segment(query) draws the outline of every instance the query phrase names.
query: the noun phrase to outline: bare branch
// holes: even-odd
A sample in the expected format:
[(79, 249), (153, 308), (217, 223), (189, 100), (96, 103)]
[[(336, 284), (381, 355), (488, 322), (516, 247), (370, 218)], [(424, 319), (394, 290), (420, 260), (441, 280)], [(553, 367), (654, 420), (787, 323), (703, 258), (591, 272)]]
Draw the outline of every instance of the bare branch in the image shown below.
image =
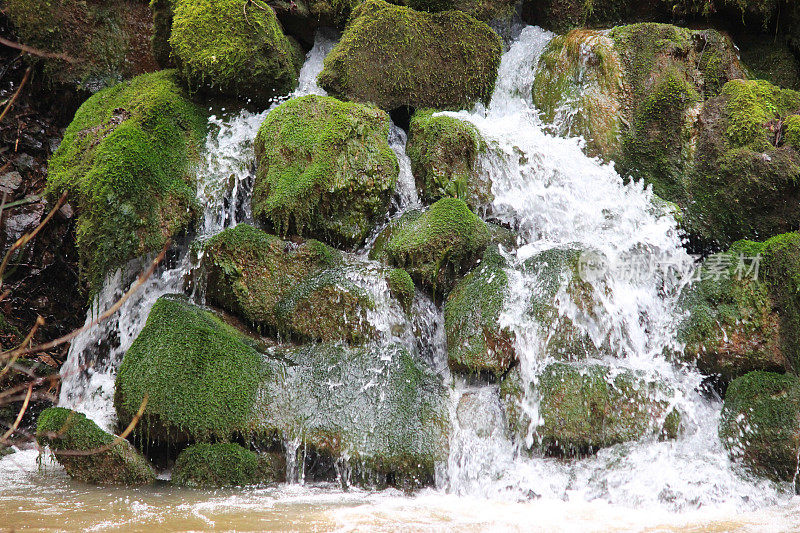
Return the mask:
[(40, 50), (30, 46), (19, 43), (0, 37), (0, 43), (8, 47), (16, 49), (28, 54), (49, 59), (60, 59), (70, 63), (76, 63), (77, 59), (62, 53), (54, 53)]
[(25, 84), (29, 78), (32, 68), (28, 67), (19, 86), (9, 102), (8, 103), (0, 116), (0, 123), (2, 120), (13, 105), (19, 95)]
[(28, 388), (28, 392), (26, 396), (23, 404), (14, 423), (0, 438), (0, 443), (5, 443), (8, 437), (10, 437), (18, 427), (27, 409), (32, 393), (33, 389), (33, 385), (31, 383)]

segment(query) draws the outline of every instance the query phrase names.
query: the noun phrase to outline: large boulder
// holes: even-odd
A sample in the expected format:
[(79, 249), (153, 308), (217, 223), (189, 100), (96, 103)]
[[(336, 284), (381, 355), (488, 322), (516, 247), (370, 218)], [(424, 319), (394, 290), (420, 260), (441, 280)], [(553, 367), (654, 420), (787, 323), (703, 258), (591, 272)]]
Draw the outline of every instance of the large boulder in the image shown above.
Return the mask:
[(644, 23), (616, 27), (607, 31), (575, 30), (550, 42), (540, 59), (533, 87), (534, 101), (548, 123), (557, 120), (561, 134), (580, 135), (586, 137), (588, 152), (616, 162), (621, 174), (652, 183), (656, 194), (667, 200), (685, 203), (685, 170), (692, 160), (698, 113), (704, 97), (715, 96), (726, 81), (745, 76), (735, 47), (728, 37), (713, 30), (690, 30), (665, 24)]
[(3, 5), (4, 13), (12, 21), (22, 43), (50, 54), (68, 56), (70, 61), (61, 58), (28, 56), (43, 64), (44, 77), (51, 83), (62, 84), (93, 92), (127, 78), (157, 69), (150, 50), (150, 40), (152, 32), (149, 9), (145, 3), (138, 0), (123, 0), (115, 3), (111, 9), (103, 2), (89, 2), (78, 0), (56, 0), (44, 2), (25, 0), (7, 0)]
[(156, 477), (155, 472), (146, 459), (127, 441), (123, 439), (115, 443), (117, 437), (105, 432), (83, 414), (68, 409), (55, 407), (46, 409), (39, 415), (36, 436), (40, 445), (49, 447), (58, 461), (72, 478), (85, 483), (104, 485), (138, 485), (154, 483)]
[(203, 245), (202, 262), (206, 277), (206, 295), (209, 302), (238, 316), (268, 332), (300, 340), (345, 340), (352, 343), (363, 342), (375, 334), (367, 318), (367, 312), (374, 306), (371, 296), (347, 278), (344, 259), (340, 253), (317, 241), (288, 242), (245, 224), (240, 224), (213, 237)]
[(800, 123), (800, 93), (786, 89), (781, 89), (765, 81), (734, 80), (725, 85), (720, 96), (707, 101), (700, 116), (702, 127), (697, 146), (697, 159), (687, 187), (690, 200), (686, 214), (690, 228), (708, 239), (727, 245), (739, 239), (759, 239), (793, 230), (800, 225)]
[(514, 333), (500, 324), (500, 316), (504, 308), (508, 291), (508, 276), (505, 270), (508, 266), (496, 246), (490, 246), (484, 254), (481, 263), (454, 287), (445, 303), (444, 314), (449, 366), (455, 370), (467, 372), (491, 372), (497, 375), (503, 375), (516, 358)]
[(502, 50), (502, 40), (489, 26), (459, 11), (448, 11), (432, 14), (389, 4), (380, 0), (367, 0), (354, 10), (341, 40), (325, 60), (324, 69), (319, 77), (319, 84), (332, 95), (375, 104), (387, 110), (408, 106), (414, 108), (466, 108), (477, 102), (488, 103), (492, 93)]
[[(440, 377), (427, 368), (403, 346), (395, 345), (349, 348), (333, 344), (319, 344), (293, 348), (276, 349), (272, 354), (279, 369), (263, 382), (259, 396), (255, 427), (261, 433), (275, 432), (287, 439), (300, 439), (317, 452), (330, 457), (348, 459), (352, 472), (352, 481), (382, 484), (388, 483), (409, 488), (432, 483), (435, 465), (447, 457), (449, 428), (448, 395)], [(389, 477), (382, 483), (375, 475)]]
[(189, 168), (205, 135), (205, 118), (199, 108), (189, 101), (176, 82), (174, 71), (145, 74), (97, 93), (79, 108), (62, 141), (49, 163), (47, 193), (55, 199), (65, 190), (69, 191), (70, 204), (77, 209), (77, 242), (85, 275), (96, 290), (107, 272), (142, 254), (160, 250), (167, 240), (186, 229), (195, 216), (195, 179)]
[(445, 295), (454, 285), (457, 280), (472, 268), (488, 245), (490, 237), (485, 223), (473, 213), (463, 201), (455, 198), (443, 198), (425, 210), (408, 211), (388, 226), (379, 236), (370, 254), (371, 258), (383, 260), (393, 266), (405, 269), (415, 282), (431, 290), (434, 294)]
[(675, 393), (666, 383), (631, 370), (615, 369), (600, 364), (576, 365), (568, 363), (554, 363), (547, 366), (538, 377), (535, 385), (525, 382), (517, 367), (505, 377), (501, 385), (501, 393), (512, 432), (521, 442), (525, 441), (532, 423), (528, 409), (523, 409), (523, 403), (534, 394), (538, 397), (540, 419), (533, 428), (534, 441), (525, 444), (533, 449), (540, 449), (552, 455), (571, 456), (593, 453), (601, 448), (654, 435), (666, 438), (676, 438), (680, 424), (680, 415), (673, 405)]
[(272, 97), (288, 93), (296, 86), (304, 55), (298, 44), (285, 36), (273, 9), (251, 4), (251, 9), (246, 9), (241, 0), (175, 0), (169, 41), (172, 56), (176, 61), (180, 73), (191, 89), (249, 100), (263, 105), (268, 103)]
[(735, 379), (729, 386), (724, 403), (719, 428), (720, 439), (732, 458), (739, 460), (748, 468), (758, 474), (778, 480), (791, 481), (796, 477), (798, 451), (800, 447), (800, 383), (796, 376), (757, 371)]
[(411, 162), (411, 166), (421, 198), (427, 202), (433, 202), (445, 197), (453, 197), (463, 199), (474, 212), (487, 207), (492, 203), (491, 184), (480, 165), (480, 157), (488, 148), (481, 135), (472, 124), (448, 115), (435, 115), (433, 110), (418, 110), (412, 117), (406, 150)]
[(387, 141), (391, 122), (387, 113), (373, 107), (339, 101), (333, 98), (312, 95), (289, 100), (268, 114), (256, 137), (257, 174), (254, 183), (252, 204), (254, 216), (264, 220), (282, 234), (296, 234), (318, 238), (335, 246), (356, 247), (364, 241), (375, 225), (386, 216), (399, 172), (397, 159)]
[(258, 454), (233, 443), (220, 443), (214, 444), (203, 443), (193, 445), (181, 451), (176, 460), (172, 472), (172, 484), (196, 488), (210, 488), (282, 482), (286, 480), (286, 464), (285, 455), (281, 453)]

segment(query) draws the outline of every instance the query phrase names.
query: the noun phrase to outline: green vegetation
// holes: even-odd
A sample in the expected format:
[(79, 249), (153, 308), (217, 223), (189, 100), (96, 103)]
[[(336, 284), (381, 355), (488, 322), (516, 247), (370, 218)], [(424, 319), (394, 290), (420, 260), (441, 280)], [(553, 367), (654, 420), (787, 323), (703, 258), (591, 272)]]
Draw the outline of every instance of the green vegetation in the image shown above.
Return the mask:
[(502, 40), (489, 26), (459, 11), (448, 11), (432, 14), (389, 4), (380, 0), (367, 0), (355, 9), (341, 40), (325, 60), (325, 67), (319, 78), (320, 85), (334, 96), (365, 102), (371, 102), (386, 110), (409, 106), (413, 108), (462, 109), (478, 102), (488, 103), (492, 93), (502, 50)]
[[(49, 446), (59, 463), (63, 465), (69, 475), (76, 480), (92, 484), (112, 484), (135, 485), (154, 483), (156, 474), (145, 458), (128, 442), (123, 440), (107, 449), (103, 449), (117, 440), (115, 436), (105, 432), (83, 414), (63, 408), (56, 407), (44, 410), (39, 416), (37, 426), (37, 440), (41, 446)], [(85, 452), (94, 450), (99, 452), (83, 455), (59, 453), (60, 452)]]
[(410, 313), (415, 294), (415, 286), (411, 277), (404, 269), (392, 269), (389, 273), (387, 281), (390, 289), (395, 298), (399, 301), (406, 313)]
[(431, 202), (447, 197), (461, 198), (473, 211), (490, 204), (493, 199), (491, 192), (491, 184), (482, 174), (479, 164), (479, 157), (488, 147), (474, 125), (450, 116), (434, 116), (434, 110), (418, 110), (411, 120), (408, 143), (406, 150), (410, 160), (417, 187), (423, 200)]
[(186, 229), (195, 216), (195, 184), (189, 168), (205, 133), (205, 118), (196, 106), (188, 101), (176, 83), (172, 70), (140, 76), (97, 93), (81, 106), (49, 163), (47, 193), (54, 199), (65, 190), (69, 190), (71, 202), (78, 210), (77, 241), (85, 276), (96, 291), (107, 272), (142, 254), (160, 250), (168, 239)]
[(663, 20), (668, 14), (667, 9), (661, 4), (661, 0), (528, 0), (523, 5), (523, 17), (527, 23), (538, 25), (559, 33), (564, 33), (576, 28), (597, 27), (605, 28), (628, 22)]
[(489, 233), (485, 223), (472, 212), (462, 200), (451, 198), (443, 198), (424, 211), (409, 211), (387, 228), (379, 237), (371, 253), (372, 259), (381, 259), (396, 267), (405, 269), (415, 282), (432, 290), (435, 294), (444, 295), (452, 288), (456, 281), (472, 267), (488, 245)]
[(172, 483), (176, 485), (200, 488), (210, 488), (232, 486), (241, 486), (285, 481), (286, 469), (285, 457), (282, 453), (258, 454), (231, 443), (222, 443), (212, 444), (202, 443), (188, 447), (180, 453), (173, 468)]
[(285, 37), (273, 9), (251, 9), (245, 14), (242, 0), (175, 0), (172, 27), (169, 43), (181, 75), (193, 90), (200, 89), (213, 93), (237, 97), (265, 105), (275, 95), (287, 94), (295, 87), (304, 55), (298, 44)]
[(501, 376), (516, 358), (514, 347), (514, 333), (500, 326), (499, 319), (503, 310), (508, 288), (508, 279), (505, 270), (506, 262), (495, 246), (490, 246), (485, 252), (480, 264), (453, 288), (445, 304), (444, 313), (449, 365), (455, 370), (470, 372), (489, 371)]
[(794, 478), (797, 466), (797, 451), (800, 447), (800, 433), (797, 428), (800, 417), (800, 382), (793, 376), (757, 371), (736, 379), (728, 387), (719, 427), (719, 434), (723, 444), (733, 458), (740, 460), (755, 473), (779, 480), (790, 481)]
[(746, 64), (750, 71), (748, 78), (766, 80), (775, 85), (785, 88), (796, 90), (800, 90), (800, 64), (790, 48), (780, 40), (776, 41), (773, 36), (763, 38), (754, 38), (750, 39), (742, 38), (737, 39), (737, 44), (741, 49), (742, 61)]
[(288, 101), (268, 114), (257, 135), (256, 150), (258, 169), (253, 191), (253, 214), (271, 224), (281, 235), (294, 234), (315, 237), (337, 246), (355, 247), (362, 243), (376, 224), (386, 215), (399, 171), (397, 160), (388, 143), (390, 120), (386, 113), (373, 107), (339, 101), (333, 98), (310, 95)]

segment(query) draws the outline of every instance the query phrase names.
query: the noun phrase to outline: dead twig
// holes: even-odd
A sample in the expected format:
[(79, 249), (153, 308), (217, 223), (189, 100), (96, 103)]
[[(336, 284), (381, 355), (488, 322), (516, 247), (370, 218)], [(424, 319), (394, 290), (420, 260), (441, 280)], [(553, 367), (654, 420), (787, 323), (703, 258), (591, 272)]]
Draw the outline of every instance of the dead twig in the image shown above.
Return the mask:
[(60, 59), (69, 63), (77, 63), (76, 59), (63, 53), (54, 53), (45, 51), (0, 37), (0, 43), (8, 47), (16, 49), (28, 54), (49, 59)]
[(17, 90), (7, 104), (3, 111), (0, 115), (0, 123), (3, 119), (15, 102), (24, 86), (28, 80), (31, 72), (31, 68), (29, 66), (26, 70), (22, 80)]
[(13, 425), (0, 437), (0, 443), (6, 443), (8, 437), (10, 437), (19, 426), (24, 415), (28, 407), (29, 403), (33, 390), (33, 386), (31, 383), (28, 388), (28, 391), (22, 406)]

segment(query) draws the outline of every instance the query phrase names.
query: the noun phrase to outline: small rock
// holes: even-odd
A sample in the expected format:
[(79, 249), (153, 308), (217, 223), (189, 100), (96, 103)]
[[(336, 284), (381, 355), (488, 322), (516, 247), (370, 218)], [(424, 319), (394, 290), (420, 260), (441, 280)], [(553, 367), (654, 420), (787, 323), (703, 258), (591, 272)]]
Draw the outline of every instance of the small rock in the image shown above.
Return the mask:
[(5, 218), (3, 226), (3, 233), (7, 244), (15, 241), (23, 235), (37, 227), (45, 211), (45, 206), (43, 202), (39, 202), (12, 209), (9, 215)]
[(17, 171), (13, 171), (7, 173), (0, 176), (0, 192), (4, 192), (10, 194), (17, 190), (21, 186), (22, 180), (22, 176)]

